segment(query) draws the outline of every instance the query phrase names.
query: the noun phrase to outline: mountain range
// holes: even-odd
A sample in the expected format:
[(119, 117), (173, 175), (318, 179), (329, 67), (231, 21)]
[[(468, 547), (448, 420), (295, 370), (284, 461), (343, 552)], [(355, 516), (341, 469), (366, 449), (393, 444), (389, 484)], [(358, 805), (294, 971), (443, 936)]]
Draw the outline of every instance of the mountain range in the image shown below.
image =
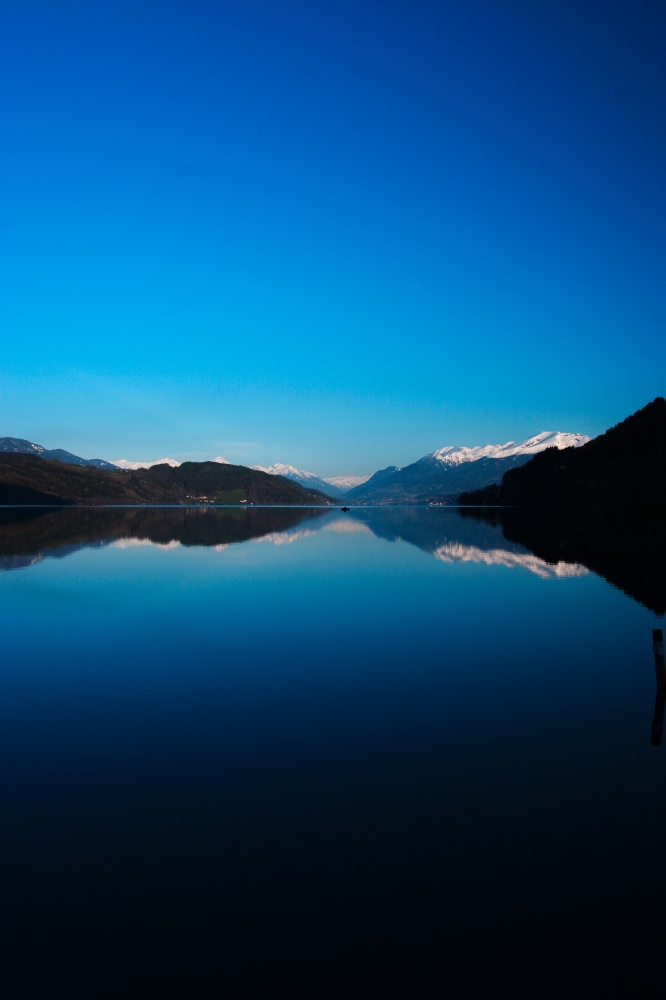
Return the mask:
[[(314, 490), (329, 497), (342, 498), (355, 504), (425, 504), (455, 502), (461, 491), (475, 490), (500, 481), (505, 472), (528, 461), (533, 455), (550, 448), (578, 448), (590, 439), (582, 434), (545, 431), (523, 441), (473, 447), (449, 445), (434, 451), (406, 467), (390, 466), (370, 476), (339, 476), (326, 478), (284, 463), (275, 463), (268, 467), (257, 465), (251, 467), (253, 471), (289, 480), (308, 491)], [(137, 471), (160, 467), (176, 469), (185, 464), (207, 464), (203, 463), (183, 463), (168, 457), (150, 461), (119, 459), (112, 463), (99, 459), (87, 460), (60, 449), (49, 450), (23, 439), (1, 438), (0, 452), (31, 455), (79, 466), (88, 466), (111, 471)], [(222, 455), (210, 460), (219, 465), (231, 465)]]
[(590, 440), (585, 434), (544, 431), (519, 443), (513, 442), (475, 447), (448, 446), (430, 453), (411, 465), (401, 468), (391, 466), (376, 473), (364, 483), (348, 491), (345, 501), (357, 504), (393, 504), (454, 503), (461, 491), (477, 489), (500, 481), (507, 470), (526, 463), (536, 454), (547, 449), (579, 448)]
[[(277, 476), (282, 476), (308, 489), (316, 489), (333, 497), (344, 495), (351, 489), (365, 482), (370, 476), (340, 476), (328, 478), (324, 478), (314, 473), (299, 469), (291, 465), (283, 463), (275, 463), (269, 467), (254, 465), (250, 467), (254, 470)], [(115, 460), (113, 464), (116, 468), (126, 470), (135, 470), (151, 468), (156, 465), (165, 464), (175, 468), (179, 467), (182, 463), (168, 457), (152, 461), (132, 461), (124, 459)], [(224, 457), (218, 456), (211, 461), (221, 464), (230, 464)]]
[(24, 504), (33, 505), (199, 504), (331, 505), (332, 501), (327, 495), (312, 489), (308, 490), (282, 477), (273, 476), (241, 466), (211, 462), (186, 462), (174, 468), (166, 464), (159, 464), (149, 469), (125, 470), (84, 467), (43, 458), (33, 454), (0, 454), (0, 505)]
[(268, 467), (254, 465), (253, 469), (288, 478), (306, 487), (315, 488), (332, 496), (345, 497), (345, 501), (357, 504), (375, 504), (452, 502), (462, 490), (475, 489), (501, 480), (503, 474), (507, 469), (526, 462), (536, 453), (552, 447), (560, 449), (580, 446), (590, 440), (585, 434), (545, 431), (523, 441), (473, 447), (461, 446), (447, 446), (430, 453), (409, 466), (402, 468), (391, 466), (370, 476), (346, 476), (325, 478), (280, 462)]
[[(148, 469), (158, 465), (167, 465), (173, 468), (179, 468), (183, 463), (168, 457), (152, 461), (132, 461), (124, 459), (114, 460), (113, 467), (123, 470), (133, 470)], [(209, 461), (220, 464), (229, 465), (230, 464), (224, 457), (219, 456)]]
[[(532, 455), (551, 447), (559, 448), (579, 447), (590, 439), (582, 434), (544, 431), (522, 442), (479, 446), (445, 446), (425, 456), (409, 466), (402, 468), (391, 466), (370, 476), (348, 476), (326, 477), (283, 463), (275, 463), (268, 467), (253, 465), (252, 470), (286, 478), (308, 489), (315, 489), (332, 497), (339, 497), (357, 504), (426, 503), (453, 502), (460, 492), (499, 482), (507, 469), (526, 463)], [(135, 470), (166, 464), (175, 468), (182, 464), (169, 457), (155, 461), (133, 462), (123, 459), (113, 462), (118, 469)], [(219, 456), (212, 460), (225, 465), (227, 460)]]
[(84, 459), (69, 452), (61, 449), (46, 449), (42, 446), (23, 439), (3, 436), (0, 440), (0, 453), (19, 454), (26, 454), (46, 459), (83, 467), (91, 467), (108, 470), (113, 470), (118, 467), (114, 464), (98, 458), (90, 459)]
[(259, 465), (252, 466), (253, 470), (261, 471), (273, 475), (283, 476), (307, 488), (314, 488), (327, 493), (331, 496), (343, 496), (351, 489), (367, 480), (370, 476), (341, 476), (329, 478), (323, 478), (314, 473), (298, 469), (290, 465), (281, 463), (276, 463), (267, 468)]

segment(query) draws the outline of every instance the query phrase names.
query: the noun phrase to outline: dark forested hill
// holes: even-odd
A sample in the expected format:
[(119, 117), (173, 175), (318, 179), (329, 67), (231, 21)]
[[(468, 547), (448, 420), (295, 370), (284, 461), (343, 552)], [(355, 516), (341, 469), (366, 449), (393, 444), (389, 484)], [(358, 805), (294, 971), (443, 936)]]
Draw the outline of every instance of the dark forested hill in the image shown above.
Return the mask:
[(74, 466), (23, 454), (0, 454), (0, 504), (171, 504), (207, 502), (222, 504), (238, 503), (286, 505), (323, 505), (334, 502), (321, 492), (307, 489), (282, 477), (270, 475), (239, 466), (207, 462), (199, 463), (187, 462), (177, 468), (161, 465), (130, 472), (101, 470), (96, 468)]
[(666, 513), (666, 400), (659, 396), (653, 402), (580, 448), (563, 450), (549, 449), (535, 456), (523, 466), (506, 472), (500, 485), (461, 494), (460, 503), (467, 504), (556, 508), (559, 512), (597, 511), (606, 513), (648, 510)]

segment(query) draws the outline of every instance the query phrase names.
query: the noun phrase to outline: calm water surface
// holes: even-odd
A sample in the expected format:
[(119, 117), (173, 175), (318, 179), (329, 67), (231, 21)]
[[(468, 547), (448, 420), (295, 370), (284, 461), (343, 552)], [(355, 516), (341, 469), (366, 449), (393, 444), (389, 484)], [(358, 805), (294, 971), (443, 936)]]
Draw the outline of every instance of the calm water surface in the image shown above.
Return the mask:
[(390, 990), (406, 997), (654, 997), (663, 995), (666, 810), (666, 747), (658, 748), (652, 630), (664, 626), (650, 602), (640, 604), (577, 561), (547, 562), (491, 525), (438, 509), (236, 510), (139, 509), (0, 512), (0, 625), (2, 637), (3, 881), (8, 922), (3, 945), (16, 996), (54, 993), (63, 984), (83, 995), (167, 995), (237, 997), (384, 996)]

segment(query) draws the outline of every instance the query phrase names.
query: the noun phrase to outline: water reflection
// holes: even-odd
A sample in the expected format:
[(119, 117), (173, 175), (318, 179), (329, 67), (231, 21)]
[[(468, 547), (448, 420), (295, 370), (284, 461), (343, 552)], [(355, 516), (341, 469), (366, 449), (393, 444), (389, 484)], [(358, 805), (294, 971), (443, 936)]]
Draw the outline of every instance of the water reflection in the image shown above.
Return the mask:
[(293, 530), (304, 521), (316, 522), (325, 512), (318, 508), (228, 508), (224, 509), (157, 507), (125, 508), (77, 508), (76, 509), (14, 508), (0, 509), (0, 569), (8, 570), (30, 566), (47, 558), (62, 558), (84, 548), (111, 545), (122, 548), (153, 544), (166, 549), (179, 546), (209, 546), (220, 550), (231, 544), (266, 537), (291, 539)]
[(627, 518), (597, 516), (588, 518), (582, 513), (576, 519), (517, 508), (486, 509), (478, 508), (461, 508), (464, 519), (501, 529), (505, 540), (523, 546), (548, 565), (555, 566), (561, 561), (584, 566), (658, 615), (666, 614), (666, 576), (664, 569), (666, 554), (666, 520), (658, 515)]
[(455, 510), (413, 508), (380, 508), (373, 510), (362, 508), (351, 510), (348, 516), (359, 528), (364, 527), (380, 537), (392, 541), (403, 540), (428, 553), (441, 562), (450, 563), (466, 562), (525, 569), (543, 578), (585, 575), (587, 569), (579, 563), (569, 563), (559, 560), (552, 564), (536, 556), (524, 545), (506, 539), (498, 525), (484, 520), (464, 518)]
[(232, 544), (253, 540), (280, 546), (292, 544), (312, 536), (321, 530), (343, 534), (367, 534), (392, 542), (404, 540), (444, 563), (468, 562), (525, 569), (543, 578), (579, 576), (588, 572), (583, 565), (559, 560), (553, 565), (536, 556), (522, 545), (506, 540), (497, 526), (463, 519), (456, 512), (448, 511), (400, 508), (369, 510), (365, 508), (346, 512), (312, 508), (198, 508), (144, 507), (140, 508), (45, 509), (9, 508), (0, 511), (0, 569), (8, 570), (31, 566), (47, 558), (61, 558), (87, 547), (111, 546), (125, 549), (146, 544), (166, 549), (180, 546), (206, 546), (222, 551)]
[(579, 577), (593, 571), (659, 615), (666, 611), (666, 587), (663, 566), (666, 549), (666, 527), (661, 521), (586, 525), (545, 522), (517, 511), (446, 510), (427, 508), (358, 508), (347, 511), (313, 508), (242, 508), (118, 507), (110, 508), (47, 509), (0, 508), (0, 571), (29, 567), (47, 558), (62, 558), (83, 548), (109, 546), (125, 548), (148, 544), (167, 549), (182, 546), (209, 546), (220, 552), (234, 544), (253, 541), (280, 546), (294, 544), (322, 531), (373, 536), (390, 542), (403, 541), (420, 549), (442, 563), (471, 563), (525, 570), (543, 579)]
[(653, 634), (653, 649), (656, 677), (656, 686), (654, 715), (652, 725), (652, 737), (651, 741), (653, 746), (660, 747), (663, 733), (664, 712), (666, 705), (666, 669), (664, 655), (663, 633), (661, 629), (654, 629)]
[[(353, 995), (359, 968), (385, 968), (404, 996), (483, 996), (505, 982), (513, 996), (606, 996), (627, 968), (632, 977), (626, 996), (660, 996), (634, 979), (648, 959), (660, 990), (663, 878), (657, 865), (666, 815), (663, 755), (649, 745), (663, 743), (664, 667), (659, 635), (656, 639), (657, 703), (648, 644), (653, 616), (589, 574), (582, 543), (525, 545), (505, 527), (440, 509), (100, 509), (0, 511), (0, 555), (8, 569), (43, 561), (32, 569), (1, 574), (3, 804), (7, 816), (2, 887), (12, 919), (7, 942), (13, 970), (112, 969), (139, 954), (148, 995), (154, 970), (182, 955), (190, 993), (209, 995), (197, 973), (233, 997), (321, 995), (308, 969), (341, 971), (333, 996)], [(618, 580), (639, 578), (642, 556), (617, 534), (612, 540)], [(446, 986), (450, 968), (470, 986), (463, 994)], [(291, 989), (287, 973), (295, 966), (307, 981)], [(619, 971), (605, 964), (609, 950), (624, 963)], [(544, 968), (554, 980), (542, 990)]]

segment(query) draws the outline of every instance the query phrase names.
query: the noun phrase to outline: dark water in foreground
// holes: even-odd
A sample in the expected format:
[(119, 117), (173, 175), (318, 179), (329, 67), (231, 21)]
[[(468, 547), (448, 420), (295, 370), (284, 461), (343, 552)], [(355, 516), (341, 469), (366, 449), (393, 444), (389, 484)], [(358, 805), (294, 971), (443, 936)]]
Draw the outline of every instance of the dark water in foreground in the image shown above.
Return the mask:
[(657, 997), (663, 994), (666, 878), (666, 746), (658, 749), (652, 629), (664, 626), (647, 594), (642, 605), (577, 562), (546, 562), (492, 526), (445, 510), (141, 510), (0, 511), (1, 699), (5, 974), (15, 996), (52, 995), (65, 983), (71, 995), (238, 997), (400, 996), (411, 997)]

